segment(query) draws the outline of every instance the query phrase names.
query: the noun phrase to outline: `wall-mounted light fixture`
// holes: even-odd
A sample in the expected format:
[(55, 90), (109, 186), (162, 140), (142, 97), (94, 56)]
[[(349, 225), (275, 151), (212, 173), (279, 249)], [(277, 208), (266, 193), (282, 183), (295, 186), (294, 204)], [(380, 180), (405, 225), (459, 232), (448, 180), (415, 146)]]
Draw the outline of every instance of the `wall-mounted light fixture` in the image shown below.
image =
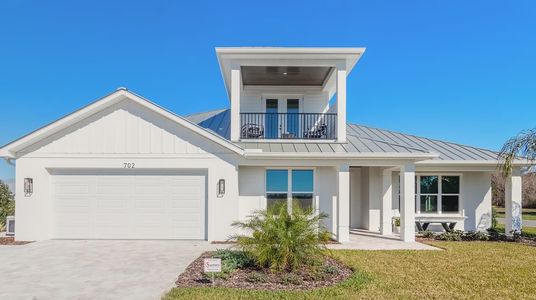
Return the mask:
[(221, 179), (218, 181), (217, 196), (220, 198), (224, 196), (225, 192), (225, 180), (223, 179)]
[(24, 178), (24, 195), (27, 197), (31, 196), (33, 193), (33, 178)]

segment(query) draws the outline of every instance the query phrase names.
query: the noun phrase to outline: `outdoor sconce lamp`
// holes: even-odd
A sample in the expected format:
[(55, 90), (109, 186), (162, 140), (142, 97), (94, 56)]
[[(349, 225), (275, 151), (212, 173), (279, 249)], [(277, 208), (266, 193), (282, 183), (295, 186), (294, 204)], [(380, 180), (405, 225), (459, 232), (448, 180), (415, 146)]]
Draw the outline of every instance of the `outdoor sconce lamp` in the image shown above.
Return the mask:
[(225, 181), (224, 179), (220, 179), (218, 182), (218, 191), (217, 195), (219, 198), (223, 197), (223, 196), (225, 193)]
[(33, 194), (33, 178), (24, 178), (24, 193), (27, 198)]

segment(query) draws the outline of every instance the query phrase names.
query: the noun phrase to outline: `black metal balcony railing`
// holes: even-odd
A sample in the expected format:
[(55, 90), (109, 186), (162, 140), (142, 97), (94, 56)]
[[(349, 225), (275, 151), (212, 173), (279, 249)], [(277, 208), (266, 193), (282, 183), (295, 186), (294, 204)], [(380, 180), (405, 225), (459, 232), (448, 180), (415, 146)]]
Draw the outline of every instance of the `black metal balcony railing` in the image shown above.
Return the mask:
[(333, 113), (241, 113), (240, 133), (241, 139), (330, 139), (336, 139), (336, 134), (337, 114)]

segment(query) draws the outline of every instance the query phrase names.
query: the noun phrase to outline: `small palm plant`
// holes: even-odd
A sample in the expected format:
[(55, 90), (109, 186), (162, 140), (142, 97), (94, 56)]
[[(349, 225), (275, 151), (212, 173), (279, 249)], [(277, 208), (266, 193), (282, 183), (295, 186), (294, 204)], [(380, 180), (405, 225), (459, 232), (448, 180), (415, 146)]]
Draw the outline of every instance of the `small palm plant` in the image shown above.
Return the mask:
[(530, 161), (536, 161), (536, 127), (535, 129), (523, 131), (516, 136), (509, 139), (503, 146), (499, 154), (501, 161), (501, 170), (504, 176), (508, 176), (511, 173), (514, 160), (517, 158), (524, 158)]
[(284, 271), (293, 271), (299, 266), (309, 264), (320, 261), (327, 242), (331, 237), (320, 221), (328, 216), (325, 214), (313, 215), (311, 210), (302, 210), (297, 203), (293, 205), (291, 214), (288, 211), (286, 202), (276, 203), (271, 209), (257, 211), (244, 222), (235, 222), (232, 226), (248, 231), (252, 235), (236, 235), (237, 247), (244, 251), (247, 255), (254, 259), (258, 266), (267, 267), (277, 272)]

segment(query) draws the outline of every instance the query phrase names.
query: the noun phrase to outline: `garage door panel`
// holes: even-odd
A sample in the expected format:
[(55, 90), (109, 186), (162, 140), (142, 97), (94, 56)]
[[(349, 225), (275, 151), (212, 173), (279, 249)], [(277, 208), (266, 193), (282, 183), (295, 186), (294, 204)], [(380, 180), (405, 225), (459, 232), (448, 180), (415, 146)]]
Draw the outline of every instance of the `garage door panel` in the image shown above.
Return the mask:
[(55, 190), (57, 195), (86, 195), (90, 193), (90, 186), (86, 183), (65, 183), (60, 185), (56, 185), (56, 189)]
[(75, 195), (71, 196), (67, 195), (56, 196), (56, 203), (58, 204), (58, 208), (63, 211), (73, 211), (77, 212), (81, 209), (91, 209), (91, 200), (86, 194), (85, 196)]
[(136, 174), (106, 174), (102, 172), (94, 171), (89, 174), (77, 174), (71, 171), (68, 175), (57, 175), (53, 177), (54, 209), (54, 238), (122, 239), (205, 239), (205, 191), (206, 187), (204, 175), (165, 172), (163, 176), (154, 171), (150, 175)]
[(197, 224), (203, 220), (203, 215), (199, 213), (194, 213), (184, 214), (180, 213), (182, 214), (170, 215), (169, 218), (172, 222), (178, 223), (183, 222), (194, 222)]
[(129, 199), (118, 197), (114, 197), (113, 195), (109, 195), (103, 196), (99, 195), (94, 201), (97, 210), (106, 210), (110, 211), (123, 210), (127, 209), (127, 207)]
[(191, 199), (191, 198), (184, 200), (179, 197), (177, 197), (168, 202), (168, 208), (171, 209), (184, 209), (185, 212), (189, 212), (193, 211), (198, 212), (203, 204), (199, 203), (196, 199)]
[(131, 185), (130, 180), (113, 180), (113, 177), (108, 176), (107, 179), (100, 179), (96, 184), (96, 193), (104, 195), (126, 195), (130, 194)]

